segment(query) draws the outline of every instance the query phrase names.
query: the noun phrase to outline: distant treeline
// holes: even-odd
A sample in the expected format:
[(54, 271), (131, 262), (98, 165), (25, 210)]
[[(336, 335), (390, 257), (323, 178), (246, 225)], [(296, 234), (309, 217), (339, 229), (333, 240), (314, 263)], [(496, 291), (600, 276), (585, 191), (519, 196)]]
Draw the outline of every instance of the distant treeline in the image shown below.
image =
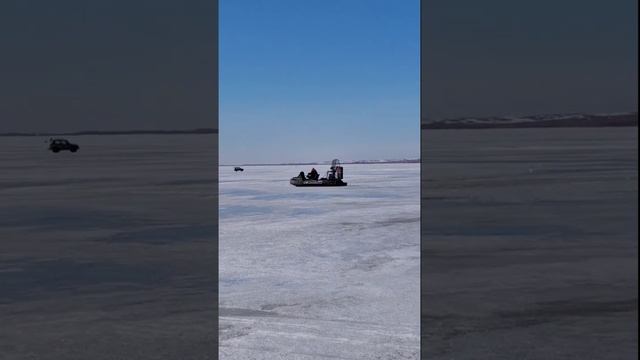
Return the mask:
[[(368, 160), (346, 161), (341, 163), (345, 165), (350, 164), (386, 164), (409, 163), (420, 163), (420, 159), (403, 159), (399, 160)], [(306, 162), (302, 163), (274, 163), (252, 164), (242, 164), (239, 166), (293, 166), (291, 165), (300, 166), (310, 166), (331, 165), (331, 163), (325, 162)], [(229, 167), (238, 165), (233, 165), (223, 164), (221, 166), (225, 166)]]
[(33, 132), (29, 133), (23, 132), (14, 132), (0, 133), (0, 136), (38, 136), (42, 137), (63, 136), (99, 135), (142, 135), (147, 134), (164, 135), (187, 134), (217, 134), (219, 130), (210, 128), (201, 128), (203, 129), (179, 130), (139, 130), (117, 131), (90, 131), (70, 132), (60, 133), (38, 132)]
[(638, 127), (638, 117), (637, 113), (613, 114), (565, 114), (524, 116), (517, 118), (504, 118), (498, 117), (476, 118), (462, 118), (442, 120), (422, 123), (420, 129), (484, 129), (507, 128), (564, 128), (587, 127)]
[(395, 163), (420, 163), (420, 159), (401, 159), (399, 160), (362, 160), (347, 162), (344, 163), (347, 164), (373, 164), (382, 163), (386, 164)]

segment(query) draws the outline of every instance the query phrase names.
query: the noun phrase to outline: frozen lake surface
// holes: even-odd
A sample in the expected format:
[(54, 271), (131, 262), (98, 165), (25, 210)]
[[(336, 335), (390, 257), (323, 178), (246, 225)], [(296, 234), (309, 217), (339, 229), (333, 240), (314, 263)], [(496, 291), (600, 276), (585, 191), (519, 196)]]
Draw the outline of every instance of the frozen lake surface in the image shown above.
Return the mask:
[(78, 153), (50, 153), (42, 137), (0, 138), (0, 322), (0, 358), (5, 359), (215, 359), (217, 350), (215, 295), (216, 273), (217, 200), (216, 175), (217, 137), (213, 135), (80, 136), (69, 139), (81, 145)]
[(423, 130), (422, 159), (422, 228), (423, 356), (430, 359), (637, 359), (638, 251), (638, 128), (562, 129), (444, 130)]
[[(422, 352), (431, 359), (463, 359), (636, 358), (637, 348), (637, 205), (637, 128), (599, 129), (447, 130), (423, 131), (422, 224)], [(42, 138), (2, 138), (0, 145), (0, 321), (0, 349), (3, 359), (45, 358), (50, 359), (214, 359), (216, 354), (215, 270), (218, 198), (215, 164), (217, 137), (206, 135), (142, 136), (84, 136), (72, 138), (82, 146), (78, 153), (50, 154)], [(227, 359), (295, 359), (334, 358), (385, 359), (417, 358), (419, 326), (418, 165), (345, 165), (347, 188), (298, 189), (287, 182), (304, 167), (246, 167), (244, 174), (220, 167), (220, 355)]]
[[(289, 185), (288, 180), (302, 170), (309, 172), (310, 166), (246, 166), (244, 172), (234, 172), (232, 167), (220, 167), (220, 351), (221, 359), (419, 359), (420, 312), (419, 283), (420, 272), (419, 243), (420, 208), (419, 197), (419, 164), (377, 164), (373, 165), (345, 165), (345, 180), (350, 184), (346, 187), (298, 188)], [(323, 174), (328, 165), (315, 166)]]

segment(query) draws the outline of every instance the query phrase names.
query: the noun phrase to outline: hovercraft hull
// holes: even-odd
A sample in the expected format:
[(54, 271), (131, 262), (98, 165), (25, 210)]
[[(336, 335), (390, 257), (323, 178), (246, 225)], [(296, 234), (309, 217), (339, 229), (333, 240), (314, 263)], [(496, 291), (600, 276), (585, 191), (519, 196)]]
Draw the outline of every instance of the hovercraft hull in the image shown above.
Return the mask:
[(345, 186), (348, 184), (342, 180), (336, 179), (328, 180), (330, 179), (309, 180), (307, 179), (303, 180), (298, 177), (295, 177), (290, 180), (290, 184), (299, 187), (310, 187)]

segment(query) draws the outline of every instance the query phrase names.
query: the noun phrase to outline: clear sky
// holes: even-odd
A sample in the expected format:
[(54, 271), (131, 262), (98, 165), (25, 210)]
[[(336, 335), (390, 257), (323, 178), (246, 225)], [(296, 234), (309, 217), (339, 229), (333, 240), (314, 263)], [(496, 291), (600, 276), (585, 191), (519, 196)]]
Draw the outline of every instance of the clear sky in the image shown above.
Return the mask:
[(91, 130), (176, 129), (215, 127), (217, 109), (213, 100), (217, 97), (216, 2), (211, 0), (88, 0), (1, 0), (0, 5), (0, 132), (20, 131), (31, 132), (61, 132)]
[[(221, 0), (219, 17), (214, 0), (120, 0), (98, 1), (74, 0), (1, 0), (0, 5), (0, 132), (162, 129), (186, 129), (216, 127), (216, 79), (220, 75), (220, 158), (222, 163), (309, 161), (414, 157), (418, 155), (420, 85), (422, 89), (423, 117), (433, 119), (462, 116), (492, 116), (562, 112), (612, 112), (637, 111), (637, 0), (540, 0), (527, 2), (508, 0), (424, 0), (421, 31), (418, 0)], [(220, 69), (218, 74), (216, 36), (220, 43)], [(216, 34), (218, 15), (220, 34)]]
[(637, 0), (535, 0), (531, 1), (493, 0), (472, 1), (426, 0), (423, 7), (422, 52), (424, 110), (423, 117), (434, 119), (464, 116), (521, 115), (570, 112), (616, 112), (637, 111), (638, 61)]
[(345, 160), (407, 158), (417, 158), (419, 154), (419, 85), (419, 52), (420, 20), (418, 0), (309, 0), (220, 0), (220, 164), (323, 161), (338, 158)]

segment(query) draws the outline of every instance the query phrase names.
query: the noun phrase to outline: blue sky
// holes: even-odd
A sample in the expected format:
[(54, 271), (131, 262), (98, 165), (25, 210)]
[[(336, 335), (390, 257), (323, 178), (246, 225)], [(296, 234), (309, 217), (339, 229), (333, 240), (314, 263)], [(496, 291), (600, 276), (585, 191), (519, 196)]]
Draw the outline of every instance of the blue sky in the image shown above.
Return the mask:
[(589, 112), (600, 113), (637, 111), (638, 48), (637, 0), (543, 0), (529, 1), (495, 0), (471, 1), (427, 0), (424, 7), (423, 30), (423, 77), (424, 115), (427, 120), (464, 116), (494, 116), (576, 112)]
[(182, 129), (215, 127), (216, 109), (214, 100), (217, 95), (216, 2), (208, 0), (177, 1), (173, 0), (120, 0), (98, 1), (74, 0), (1, 0), (0, 5), (0, 42), (2, 49), (0, 60), (0, 132), (68, 132), (88, 130)]
[(220, 94), (220, 164), (322, 161), (338, 157), (344, 160), (419, 157), (419, 40), (420, 24), (418, 0), (395, 1), (389, 0), (336, 0), (314, 1), (286, 0), (220, 0), (219, 67)]

